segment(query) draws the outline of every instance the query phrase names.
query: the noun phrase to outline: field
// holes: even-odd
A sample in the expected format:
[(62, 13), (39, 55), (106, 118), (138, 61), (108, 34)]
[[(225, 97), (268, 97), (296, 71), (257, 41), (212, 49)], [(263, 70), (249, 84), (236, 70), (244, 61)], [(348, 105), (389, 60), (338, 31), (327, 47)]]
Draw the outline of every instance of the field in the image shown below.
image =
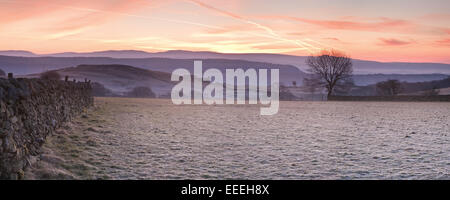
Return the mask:
[(26, 178), (65, 179), (243, 179), (443, 179), (450, 179), (450, 103), (402, 102), (281, 102), (279, 114), (271, 116), (259, 116), (260, 105), (224, 105), (218, 106), (196, 105), (174, 106), (170, 100), (154, 99), (96, 98), (94, 107), (59, 130), (52, 137), (48, 138), (39, 162), (31, 169), (26, 172)]

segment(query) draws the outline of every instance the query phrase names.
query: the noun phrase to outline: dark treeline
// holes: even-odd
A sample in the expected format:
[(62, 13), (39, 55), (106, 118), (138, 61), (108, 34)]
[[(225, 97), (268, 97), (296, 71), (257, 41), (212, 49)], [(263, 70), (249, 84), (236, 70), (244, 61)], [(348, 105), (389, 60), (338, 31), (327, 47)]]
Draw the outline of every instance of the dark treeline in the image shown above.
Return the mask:
[[(411, 83), (407, 82), (398, 82), (399, 84), (399, 89), (398, 94), (408, 94), (422, 92), (424, 91), (437, 90), (450, 87), (450, 77), (447, 78), (442, 80), (441, 80), (422, 82)], [(371, 96), (382, 95), (384, 94), (380, 94), (380, 90), (376, 83), (371, 85), (355, 87), (350, 91), (348, 95), (357, 96)], [(383, 83), (378, 83), (379, 87)]]

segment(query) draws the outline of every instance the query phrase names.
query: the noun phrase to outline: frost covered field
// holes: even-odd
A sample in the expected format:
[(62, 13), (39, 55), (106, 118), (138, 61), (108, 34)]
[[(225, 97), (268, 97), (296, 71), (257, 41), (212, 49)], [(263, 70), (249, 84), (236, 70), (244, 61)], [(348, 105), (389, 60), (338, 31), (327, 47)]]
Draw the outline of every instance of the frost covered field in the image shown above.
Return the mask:
[[(73, 156), (72, 150), (53, 149), (65, 159), (82, 166), (83, 174), (75, 169), (78, 178), (145, 179), (304, 179), (450, 179), (450, 103), (376, 102), (281, 102), (279, 114), (271, 116), (259, 116), (259, 105), (224, 105), (220, 106), (192, 105), (174, 106), (170, 100), (150, 99), (96, 98), (96, 109), (76, 121), (77, 125), (69, 129), (68, 139), (78, 144), (77, 156)], [(69, 156), (64, 157), (65, 151), (72, 152)]]

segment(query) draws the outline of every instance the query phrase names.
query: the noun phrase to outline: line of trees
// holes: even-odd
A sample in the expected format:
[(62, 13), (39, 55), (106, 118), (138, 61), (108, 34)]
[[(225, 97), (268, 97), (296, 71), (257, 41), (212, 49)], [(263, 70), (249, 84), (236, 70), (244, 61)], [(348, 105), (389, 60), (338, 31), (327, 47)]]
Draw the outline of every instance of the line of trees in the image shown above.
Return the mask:
[[(376, 94), (382, 96), (395, 96), (401, 93), (406, 93), (410, 92), (414, 93), (414, 91), (407, 91), (411, 89), (411, 85), (415, 83), (403, 83), (397, 80), (386, 80), (388, 81), (383, 81), (376, 84), (375, 86), (376, 90)], [(429, 96), (439, 95), (440, 91), (436, 85), (432, 86), (428, 86), (432, 88), (428, 88), (424, 87), (423, 89), (418, 88), (419, 91), (421, 91), (420, 95)], [(416, 83), (414, 84), (419, 84), (426, 85), (426, 83)], [(433, 83), (428, 83), (431, 84)]]

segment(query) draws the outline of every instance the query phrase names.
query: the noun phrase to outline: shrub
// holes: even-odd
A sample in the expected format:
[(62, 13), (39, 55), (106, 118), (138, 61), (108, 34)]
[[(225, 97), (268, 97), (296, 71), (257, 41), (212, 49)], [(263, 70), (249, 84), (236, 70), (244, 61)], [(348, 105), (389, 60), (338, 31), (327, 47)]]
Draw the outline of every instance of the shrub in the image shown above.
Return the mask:
[(401, 83), (397, 80), (389, 80), (385, 81), (379, 82), (376, 84), (376, 87), (378, 95), (385, 96), (394, 96), (401, 92), (402, 88), (402, 87)]
[(126, 94), (126, 96), (131, 97), (151, 98), (157, 97), (156, 96), (150, 88), (141, 86), (137, 86), (139, 87), (136, 87), (132, 90)]
[(49, 71), (42, 73), (40, 76), (41, 79), (50, 80), (60, 80), (61, 78), (60, 74), (55, 71)]

